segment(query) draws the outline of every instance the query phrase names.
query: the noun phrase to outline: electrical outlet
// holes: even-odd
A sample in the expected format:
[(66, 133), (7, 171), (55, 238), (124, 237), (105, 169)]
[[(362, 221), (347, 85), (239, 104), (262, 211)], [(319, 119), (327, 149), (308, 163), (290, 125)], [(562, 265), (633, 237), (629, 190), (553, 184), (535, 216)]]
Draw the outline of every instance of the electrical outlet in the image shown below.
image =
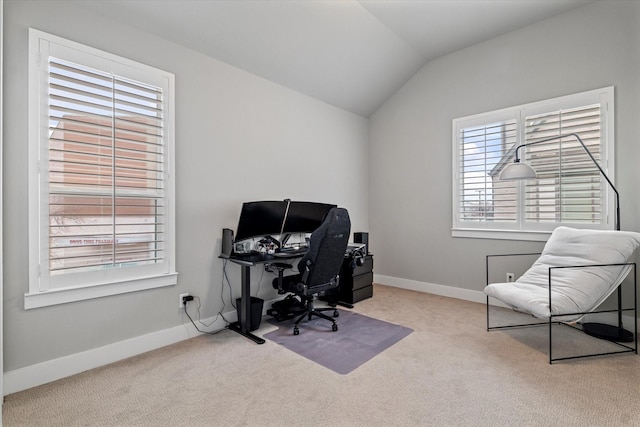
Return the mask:
[(183, 298), (188, 296), (191, 294), (187, 293), (183, 293), (179, 295), (179, 308), (183, 308), (184, 306), (183, 302)]
[(514, 273), (506, 273), (506, 281), (509, 282), (513, 282), (515, 281), (515, 277)]

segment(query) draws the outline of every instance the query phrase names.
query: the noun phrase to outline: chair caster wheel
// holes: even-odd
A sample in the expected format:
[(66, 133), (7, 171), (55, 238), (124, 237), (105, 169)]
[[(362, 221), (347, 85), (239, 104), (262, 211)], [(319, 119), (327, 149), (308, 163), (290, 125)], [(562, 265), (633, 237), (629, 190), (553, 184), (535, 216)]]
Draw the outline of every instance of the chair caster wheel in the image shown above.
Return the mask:
[(338, 330), (338, 326), (337, 324), (333, 324), (332, 327), (332, 331), (336, 331)]
[(339, 317), (339, 313), (338, 310), (335, 310), (333, 313), (333, 317)]
[(294, 327), (293, 332), (294, 335), (299, 335), (300, 332), (298, 327)]

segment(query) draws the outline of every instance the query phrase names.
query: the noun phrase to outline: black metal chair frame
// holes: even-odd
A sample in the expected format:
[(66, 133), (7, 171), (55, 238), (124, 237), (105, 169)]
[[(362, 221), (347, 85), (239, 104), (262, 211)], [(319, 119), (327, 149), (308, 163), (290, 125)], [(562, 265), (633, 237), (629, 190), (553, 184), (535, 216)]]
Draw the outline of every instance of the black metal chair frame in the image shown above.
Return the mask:
[[(486, 299), (487, 331), (542, 326), (548, 326), (549, 354), (549, 363), (564, 360), (613, 355), (623, 353), (638, 353), (637, 306), (637, 284), (636, 263), (630, 262), (626, 263), (580, 265), (549, 267), (548, 279), (549, 297), (549, 305), (551, 308), (552, 286), (552, 272), (559, 269), (574, 268), (589, 268), (611, 266), (632, 266), (633, 278), (633, 307), (602, 310), (595, 310), (586, 312), (555, 314), (551, 314), (546, 322), (543, 320), (539, 322), (498, 326), (491, 326), (490, 321), (490, 297), (487, 295)], [(580, 327), (563, 321), (558, 319), (568, 316), (580, 316), (590, 314), (613, 313), (629, 312), (633, 312), (633, 324), (634, 346), (624, 344), (620, 342), (608, 341), (621, 349), (617, 351), (593, 353), (575, 356), (561, 357), (553, 358), (552, 328), (554, 324), (572, 328), (579, 331), (584, 332)], [(489, 262), (492, 257), (526, 256), (539, 255), (539, 253), (523, 253), (521, 254), (498, 254), (486, 256), (486, 285), (489, 285)], [(622, 293), (622, 283), (618, 287), (617, 292)]]

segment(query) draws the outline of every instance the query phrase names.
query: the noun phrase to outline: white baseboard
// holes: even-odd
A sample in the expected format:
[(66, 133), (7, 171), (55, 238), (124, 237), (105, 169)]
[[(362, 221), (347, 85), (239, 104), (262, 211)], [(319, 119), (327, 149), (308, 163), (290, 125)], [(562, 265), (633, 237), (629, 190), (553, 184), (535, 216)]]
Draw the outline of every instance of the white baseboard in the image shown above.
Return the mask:
[(469, 301), (486, 304), (486, 295), (481, 291), (477, 291), (450, 286), (436, 284), (388, 276), (374, 274), (374, 283), (378, 283), (383, 285), (422, 292)]
[[(4, 386), (2, 392), (6, 395), (44, 384), (102, 366), (191, 338), (200, 334), (190, 322), (178, 326), (129, 339), (93, 349), (13, 370), (5, 372), (3, 378)], [(225, 322), (220, 318), (206, 329), (213, 331), (225, 328)], [(225, 318), (233, 320), (237, 317), (235, 311), (225, 314)], [(209, 319), (203, 319), (202, 322), (208, 324), (214, 320), (213, 316)]]

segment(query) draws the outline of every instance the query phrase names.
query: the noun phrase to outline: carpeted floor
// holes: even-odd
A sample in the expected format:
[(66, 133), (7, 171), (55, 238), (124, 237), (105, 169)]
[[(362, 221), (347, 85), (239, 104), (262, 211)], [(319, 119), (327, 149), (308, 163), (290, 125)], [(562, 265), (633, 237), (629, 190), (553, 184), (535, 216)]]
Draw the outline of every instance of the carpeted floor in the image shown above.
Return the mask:
[[(230, 331), (211, 336), (202, 336), (49, 384), (7, 396), (4, 406), (4, 426), (417, 426), (640, 426), (640, 356), (630, 355), (570, 361), (548, 365), (544, 327), (504, 332), (485, 332), (485, 305), (375, 285), (374, 298), (357, 303), (353, 311), (378, 319), (413, 328), (414, 332), (346, 375), (340, 375), (271, 341), (259, 346)], [(256, 334), (263, 335), (274, 330), (274, 326), (264, 321)], [(561, 335), (555, 339), (561, 344), (570, 344), (581, 338)]]

